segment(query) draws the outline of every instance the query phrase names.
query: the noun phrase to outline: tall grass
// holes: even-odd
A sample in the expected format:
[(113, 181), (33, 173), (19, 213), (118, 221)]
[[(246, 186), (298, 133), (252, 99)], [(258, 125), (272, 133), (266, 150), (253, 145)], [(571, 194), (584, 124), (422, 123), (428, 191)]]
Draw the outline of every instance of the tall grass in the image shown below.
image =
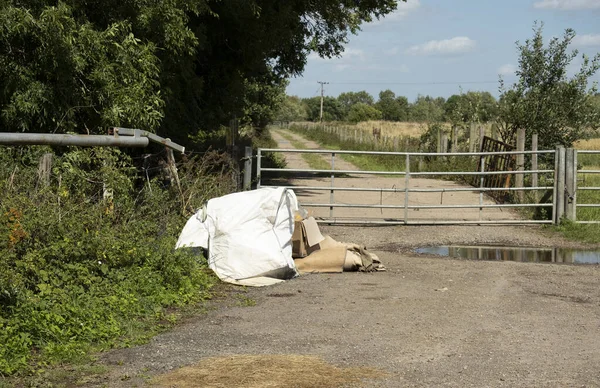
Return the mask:
[[(419, 152), (422, 148), (421, 138), (401, 137), (397, 143), (370, 140), (361, 142), (352, 136), (345, 136), (343, 131), (328, 130), (325, 126), (308, 126), (290, 125), (289, 129), (294, 132), (318, 143), (328, 149), (365, 151), (400, 152)], [(411, 156), (410, 161), (410, 172), (424, 172), (428, 171), (445, 172), (476, 171), (479, 159), (467, 157), (455, 157), (429, 156), (419, 157)], [(342, 154), (343, 159), (366, 171), (406, 171), (406, 155), (400, 155)], [(431, 178), (454, 180), (468, 183), (472, 181), (471, 177), (458, 175), (454, 176), (440, 175)]]

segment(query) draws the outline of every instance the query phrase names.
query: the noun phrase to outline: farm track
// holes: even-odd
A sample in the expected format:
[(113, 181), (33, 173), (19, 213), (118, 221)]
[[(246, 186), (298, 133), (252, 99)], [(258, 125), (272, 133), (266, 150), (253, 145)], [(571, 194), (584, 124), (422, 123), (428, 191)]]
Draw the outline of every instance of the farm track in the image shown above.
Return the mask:
[[(270, 360), (273, 355), (293, 356), (306, 355), (315, 356), (338, 368), (362, 367), (375, 372), (356, 386), (375, 387), (411, 387), (434, 386), (457, 387), (568, 387), (597, 386), (600, 379), (600, 287), (600, 267), (546, 264), (454, 260), (413, 254), (412, 248), (429, 245), (458, 244), (471, 245), (576, 246), (546, 229), (529, 226), (429, 226), (362, 227), (323, 226), (322, 231), (339, 240), (365, 244), (379, 256), (387, 268), (387, 272), (306, 275), (272, 287), (257, 289), (234, 289), (227, 299), (213, 302), (208, 312), (189, 320), (145, 345), (104, 353), (99, 362), (110, 367), (110, 375), (87, 385), (124, 387), (149, 385), (154, 377), (191, 365), (177, 382), (188, 381), (189, 385), (157, 384), (161, 386), (201, 386), (218, 387), (229, 386), (259, 387), (258, 378), (273, 371), (259, 361), (240, 372), (244, 378), (233, 386), (225, 370), (220, 377), (222, 385), (208, 384), (205, 375), (194, 372), (194, 365), (215, 362), (211, 357), (227, 358), (233, 355), (252, 355)], [(303, 374), (297, 374), (293, 386), (308, 387)], [(334, 387), (328, 376), (323, 372), (322, 387)], [(291, 386), (271, 379), (271, 386)], [(297, 366), (290, 362), (287, 367), (292, 374)]]

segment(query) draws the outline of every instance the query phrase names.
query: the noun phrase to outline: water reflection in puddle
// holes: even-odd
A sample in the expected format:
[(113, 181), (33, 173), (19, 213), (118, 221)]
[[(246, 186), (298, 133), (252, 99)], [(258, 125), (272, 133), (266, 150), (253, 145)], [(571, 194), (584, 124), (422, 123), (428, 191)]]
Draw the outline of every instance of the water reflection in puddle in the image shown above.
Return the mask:
[(439, 246), (435, 247), (426, 247), (415, 249), (416, 253), (437, 255), (442, 256), (478, 260), (506, 261), (529, 262), (556, 263), (583, 264), (600, 264), (600, 251), (596, 250), (583, 250), (558, 248), (501, 247), (487, 246)]

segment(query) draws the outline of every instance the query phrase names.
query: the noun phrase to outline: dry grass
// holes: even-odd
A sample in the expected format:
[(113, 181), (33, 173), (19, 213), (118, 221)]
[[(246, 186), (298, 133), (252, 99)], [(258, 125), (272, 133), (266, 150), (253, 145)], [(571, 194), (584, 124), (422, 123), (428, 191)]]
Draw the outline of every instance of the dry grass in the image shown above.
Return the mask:
[(396, 137), (420, 137), (427, 129), (427, 123), (407, 122), (377, 121), (368, 121), (356, 124), (357, 128), (367, 132), (372, 133), (373, 128), (381, 128), (381, 136)]
[(185, 367), (160, 376), (153, 381), (155, 386), (184, 388), (191, 387), (220, 388), (238, 387), (242, 388), (285, 387), (308, 388), (316, 387), (329, 388), (335, 388), (358, 384), (365, 378), (380, 378), (385, 374), (378, 370), (364, 367), (356, 368), (338, 368), (315, 356), (291, 355), (233, 355), (230, 356), (207, 358), (197, 365)]
[(583, 150), (600, 150), (600, 138), (593, 138), (595, 139), (583, 140), (582, 140), (575, 142), (574, 146), (578, 149)]

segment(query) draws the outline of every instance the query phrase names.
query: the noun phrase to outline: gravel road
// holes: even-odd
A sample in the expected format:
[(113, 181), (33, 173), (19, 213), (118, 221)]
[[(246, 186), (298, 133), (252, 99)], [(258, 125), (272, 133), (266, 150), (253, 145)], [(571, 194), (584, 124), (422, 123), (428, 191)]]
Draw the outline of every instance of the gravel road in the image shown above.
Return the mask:
[[(112, 351), (101, 355), (100, 362), (110, 367), (109, 375), (91, 384), (124, 387), (152, 384), (151, 378), (213, 357), (237, 355), (314, 355), (337, 367), (365, 367), (381, 372), (381, 377), (364, 379), (358, 386), (373, 387), (565, 387), (600, 386), (600, 266), (592, 266), (458, 260), (413, 254), (413, 247), (444, 244), (472, 244), (534, 246), (577, 246), (548, 230), (533, 226), (416, 226), (357, 227), (323, 226), (322, 231), (339, 240), (364, 244), (379, 255), (388, 272), (306, 275), (272, 287), (257, 289), (234, 288), (224, 300), (212, 302), (207, 313), (193, 318), (142, 346)], [(248, 368), (248, 387), (266, 386), (249, 383), (262, 369)], [(196, 374), (190, 386), (204, 386)], [(302, 375), (297, 375), (298, 386), (302, 386)], [(324, 375), (322, 386), (328, 386)]]

